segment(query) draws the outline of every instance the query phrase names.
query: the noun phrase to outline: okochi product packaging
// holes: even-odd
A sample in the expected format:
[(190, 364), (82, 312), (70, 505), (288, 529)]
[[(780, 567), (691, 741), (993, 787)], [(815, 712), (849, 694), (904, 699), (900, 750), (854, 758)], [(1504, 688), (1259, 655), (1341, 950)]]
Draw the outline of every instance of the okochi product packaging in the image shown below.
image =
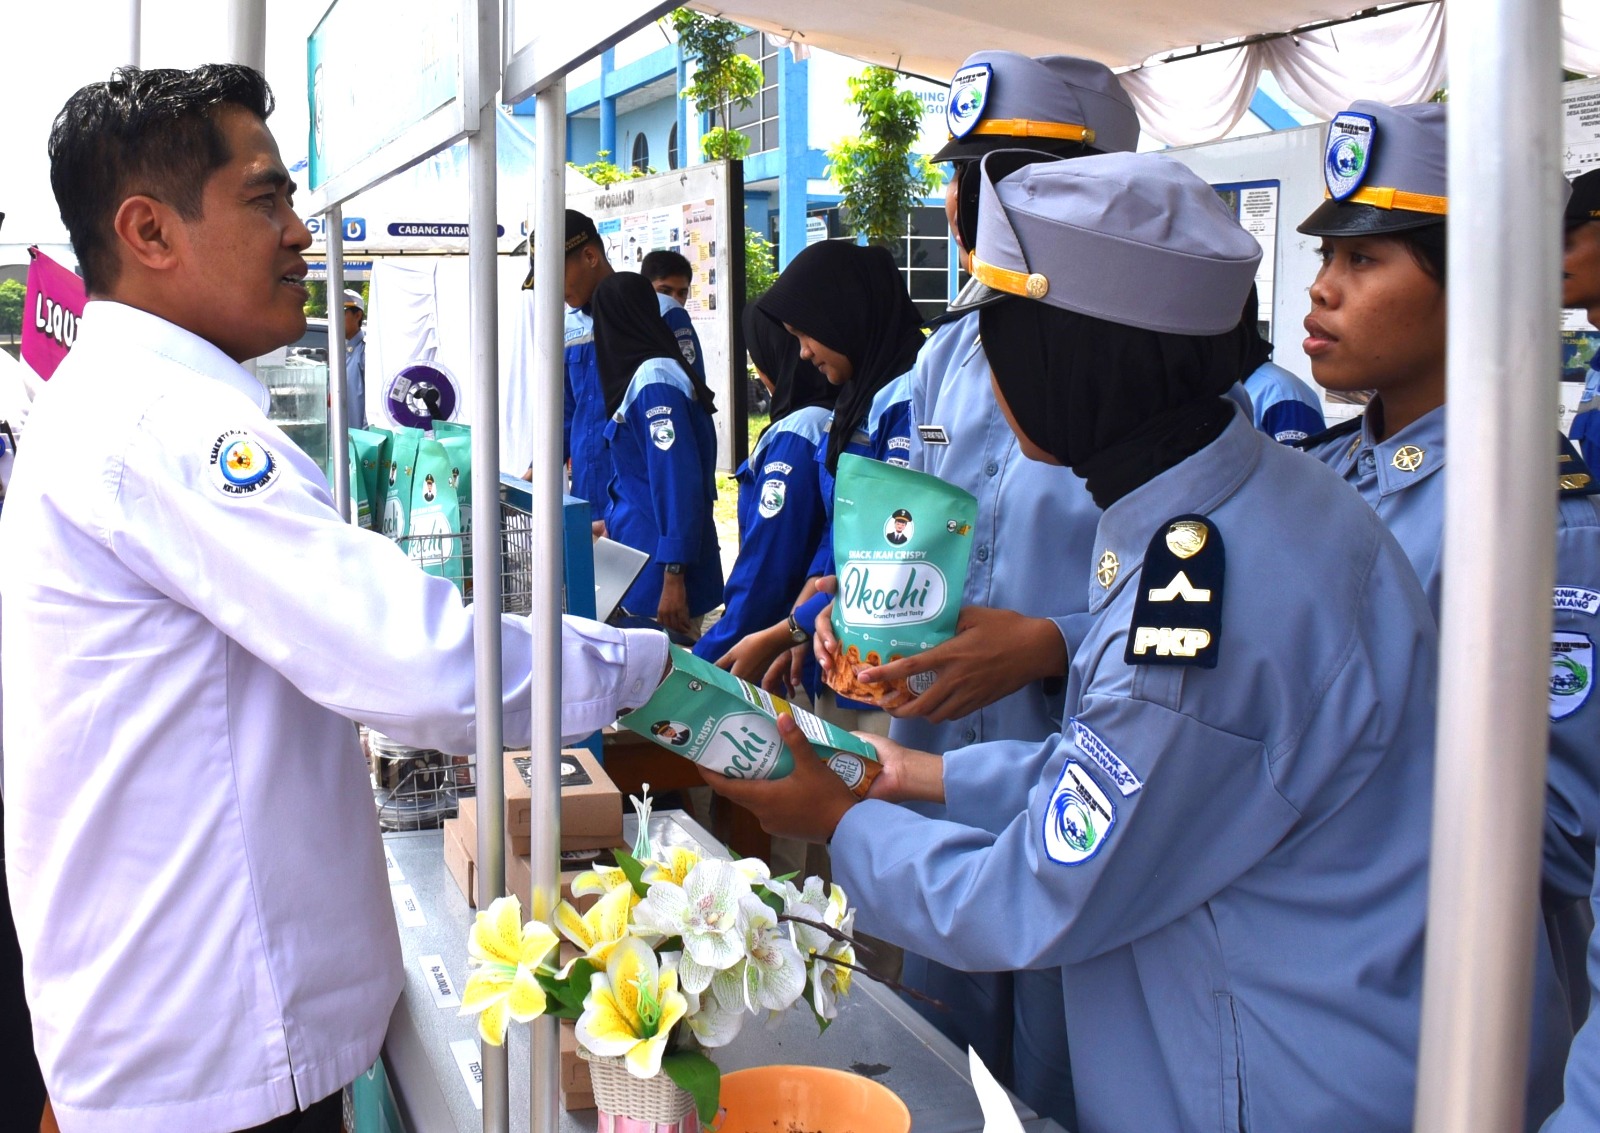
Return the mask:
[(977, 507), (974, 496), (931, 475), (847, 453), (839, 459), (834, 502), (833, 539), (837, 587), (831, 618), (840, 656), (827, 676), (829, 686), (842, 696), (888, 709), (903, 705), (932, 685), (932, 673), (889, 684), (860, 681), (857, 671), (923, 652), (955, 635), (968, 566)]
[(387, 430), (350, 428), (348, 432), (351, 490), (357, 506), (357, 520), (359, 525), (370, 530), (382, 531), (382, 509), (386, 494), (391, 435)]
[(880, 770), (875, 751), (868, 743), (676, 646), (671, 646), (669, 673), (650, 700), (618, 721), (624, 727), (697, 764), (733, 779), (778, 779), (793, 771), (793, 758), (777, 731), (777, 715), (789, 712), (819, 755), (858, 797), (864, 796)]
[(451, 465), (451, 482), (456, 489), (459, 511), (462, 587), (463, 593), (470, 597), (472, 561), (470, 550), (472, 522), (471, 426), (445, 421), (435, 421), (432, 426), (435, 438), (443, 447)]
[(463, 548), (465, 541), (462, 535), (456, 483), (458, 477), (443, 443), (424, 436), (418, 443), (413, 481), (408, 533), (404, 543), (409, 557), (429, 573), (449, 578), (460, 588), (463, 576)]
[(387, 480), (384, 490), (381, 532), (392, 539), (401, 539), (410, 533), (413, 483), (419, 444), (424, 437), (422, 430), (398, 425), (392, 432)]

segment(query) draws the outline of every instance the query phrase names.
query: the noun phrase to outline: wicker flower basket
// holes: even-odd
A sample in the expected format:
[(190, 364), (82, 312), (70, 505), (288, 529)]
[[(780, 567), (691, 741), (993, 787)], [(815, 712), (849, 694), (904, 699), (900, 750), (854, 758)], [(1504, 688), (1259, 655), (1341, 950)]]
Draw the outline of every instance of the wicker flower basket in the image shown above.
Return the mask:
[(600, 1116), (599, 1133), (700, 1133), (701, 1129), (692, 1096), (681, 1088), (664, 1072), (643, 1080), (630, 1073), (623, 1058), (598, 1056), (579, 1045), (578, 1055), (589, 1063), (592, 1090)]

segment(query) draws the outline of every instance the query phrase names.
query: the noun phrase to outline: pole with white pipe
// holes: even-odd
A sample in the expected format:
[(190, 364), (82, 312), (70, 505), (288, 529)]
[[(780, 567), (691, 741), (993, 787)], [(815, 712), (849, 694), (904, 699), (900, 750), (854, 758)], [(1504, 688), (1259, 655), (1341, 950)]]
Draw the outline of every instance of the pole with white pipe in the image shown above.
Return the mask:
[(1449, 238), (1447, 443), (1458, 457), (1447, 465), (1436, 776), (1416, 1128), (1435, 1133), (1501, 1133), (1522, 1128), (1528, 1059), (1547, 743), (1555, 513), (1555, 427), (1561, 232), (1558, 0), (1452, 0), (1449, 24)]
[(328, 402), (328, 457), (332, 488), (337, 510), (348, 520), (355, 520), (351, 510), (350, 470), (347, 456), (348, 444), (348, 426), (347, 399), (348, 375), (343, 313), (344, 274), (342, 236), (342, 206), (335, 205), (324, 214), (326, 243), (329, 395)]

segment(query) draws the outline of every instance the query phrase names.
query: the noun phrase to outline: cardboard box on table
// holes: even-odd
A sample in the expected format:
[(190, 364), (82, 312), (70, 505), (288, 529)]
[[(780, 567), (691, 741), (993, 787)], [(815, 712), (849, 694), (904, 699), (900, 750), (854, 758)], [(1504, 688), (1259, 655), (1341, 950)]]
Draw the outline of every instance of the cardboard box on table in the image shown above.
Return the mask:
[[(622, 796), (595, 758), (584, 749), (561, 749), (561, 851), (613, 849), (622, 845)], [(531, 848), (531, 790), (529, 780), (529, 752), (507, 752), (504, 761), (504, 779), (506, 806), (506, 830), (516, 854), (527, 855)]]

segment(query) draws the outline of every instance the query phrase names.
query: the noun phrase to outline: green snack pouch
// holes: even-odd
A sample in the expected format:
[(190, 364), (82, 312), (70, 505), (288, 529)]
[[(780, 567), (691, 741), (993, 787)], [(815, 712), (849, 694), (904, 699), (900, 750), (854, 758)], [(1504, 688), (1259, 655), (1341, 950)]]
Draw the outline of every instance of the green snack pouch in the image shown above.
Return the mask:
[(382, 533), (395, 540), (406, 537), (410, 531), (410, 518), (412, 506), (412, 491), (418, 448), (424, 436), (421, 430), (404, 426), (398, 426), (393, 432), (383, 510)]
[(358, 523), (364, 528), (382, 531), (382, 507), (385, 499), (389, 451), (393, 436), (386, 430), (353, 428), (348, 430), (351, 469), (350, 476), (352, 495), (356, 502)]
[(463, 581), (469, 580), (471, 571), (470, 535), (472, 528), (472, 505), (471, 426), (445, 421), (435, 421), (433, 427), (435, 437), (444, 448), (451, 464), (451, 481), (457, 492), (460, 522), (459, 529), (463, 537), (460, 541)]
[(931, 686), (934, 674), (922, 674), (907, 681), (871, 683), (860, 680), (857, 671), (923, 652), (955, 635), (969, 559), (978, 502), (972, 495), (934, 476), (847, 453), (839, 459), (834, 501), (833, 539), (838, 588), (830, 616), (841, 656), (828, 675), (828, 683), (838, 694), (885, 708), (902, 706)]
[(646, 704), (620, 718), (621, 726), (699, 765), (735, 779), (777, 779), (793, 772), (793, 754), (781, 741), (777, 728), (777, 715), (789, 712), (824, 760), (858, 797), (864, 796), (881, 769), (872, 745), (674, 645), (669, 648), (670, 671)]
[(451, 460), (441, 442), (424, 436), (418, 446), (406, 544), (408, 556), (430, 574), (450, 578), (460, 588), (462, 584), (462, 537), (457, 494), (453, 481)]

